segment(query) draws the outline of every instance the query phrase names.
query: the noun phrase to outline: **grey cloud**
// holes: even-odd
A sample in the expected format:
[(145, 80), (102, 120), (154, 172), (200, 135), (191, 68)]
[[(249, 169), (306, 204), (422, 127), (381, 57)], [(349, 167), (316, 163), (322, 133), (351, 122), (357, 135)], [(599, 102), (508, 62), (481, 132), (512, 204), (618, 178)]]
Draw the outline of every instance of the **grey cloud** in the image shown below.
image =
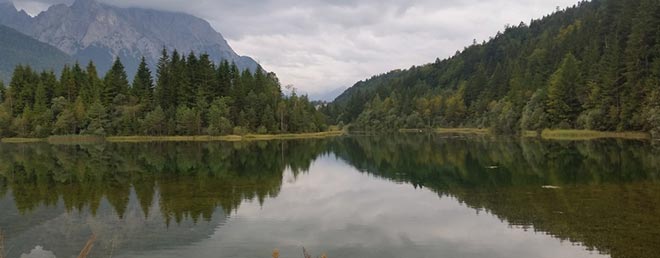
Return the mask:
[[(446, 58), (475, 39), (479, 41), (486, 40), (507, 24), (516, 24), (551, 13), (558, 6), (574, 5), (578, 0), (361, 0), (304, 0), (199, 0), (195, 1), (171, 0), (99, 0), (104, 3), (124, 7), (137, 7), (189, 13), (207, 20), (226, 37), (234, 49), (240, 54), (252, 56), (269, 70), (277, 73), (283, 84), (293, 84), (301, 91), (317, 96), (340, 88), (347, 87), (359, 80), (393, 69), (404, 68), (433, 61), (437, 57)], [(70, 4), (73, 0), (14, 0), (16, 4), (33, 13), (50, 5), (58, 3)]]

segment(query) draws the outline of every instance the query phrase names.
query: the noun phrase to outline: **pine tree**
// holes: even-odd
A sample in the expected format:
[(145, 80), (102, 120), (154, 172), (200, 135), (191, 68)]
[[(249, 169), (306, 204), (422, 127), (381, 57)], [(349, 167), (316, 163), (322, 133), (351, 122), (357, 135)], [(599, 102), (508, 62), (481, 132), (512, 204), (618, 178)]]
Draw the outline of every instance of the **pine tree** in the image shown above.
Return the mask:
[(93, 97), (91, 86), (89, 82), (89, 77), (77, 62), (72, 69), (73, 76), (74, 86), (70, 91), (71, 97), (77, 100), (78, 96), (83, 97), (83, 104), (91, 104)]
[(90, 102), (89, 104), (99, 101), (100, 103), (103, 90), (103, 83), (99, 77), (98, 74), (97, 69), (93, 62), (91, 60), (86, 67), (86, 72), (88, 77), (88, 81), (90, 86), (91, 97)]
[(45, 85), (41, 82), (39, 82), (35, 94), (34, 108), (33, 109), (35, 113), (41, 114), (45, 112), (48, 108), (49, 107), (47, 99), (47, 93)]
[(117, 58), (114, 63), (110, 71), (106, 75), (104, 81), (104, 89), (102, 98), (104, 106), (108, 106), (113, 103), (113, 100), (120, 94), (127, 96), (129, 85), (126, 73), (124, 67), (119, 58)]
[(549, 116), (551, 124), (566, 128), (573, 126), (580, 111), (581, 104), (576, 95), (576, 89), (580, 87), (581, 83), (581, 77), (579, 73), (578, 62), (576, 58), (571, 54), (567, 54), (560, 66), (550, 79), (548, 91), (547, 112)]
[(231, 72), (231, 66), (227, 60), (223, 60), (218, 68), (217, 85), (218, 86), (214, 87), (213, 96), (214, 99), (220, 97), (228, 96), (230, 92), (232, 83)]
[(166, 49), (163, 49), (161, 56), (158, 62), (157, 69), (157, 78), (155, 90), (155, 97), (158, 99), (157, 104), (162, 108), (167, 110), (170, 106), (174, 104), (173, 99), (173, 94), (171, 91), (172, 88), (170, 58), (168, 53)]
[(144, 57), (142, 57), (141, 61), (138, 68), (137, 72), (133, 80), (132, 91), (132, 95), (137, 97), (141, 102), (150, 106), (153, 100), (153, 81), (150, 70), (148, 66)]

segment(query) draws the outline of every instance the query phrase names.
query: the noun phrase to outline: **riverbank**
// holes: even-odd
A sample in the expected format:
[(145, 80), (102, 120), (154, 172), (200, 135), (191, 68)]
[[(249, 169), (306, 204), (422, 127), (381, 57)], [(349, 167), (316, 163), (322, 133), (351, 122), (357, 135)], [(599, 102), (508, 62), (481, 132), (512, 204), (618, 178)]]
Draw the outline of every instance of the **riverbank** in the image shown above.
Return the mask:
[(241, 141), (260, 141), (275, 140), (298, 139), (309, 139), (333, 137), (344, 135), (344, 131), (331, 131), (327, 132), (290, 134), (249, 134), (241, 136), (239, 135), (215, 136), (111, 136), (107, 137), (79, 135), (81, 136), (53, 136), (46, 138), (2, 138), (1, 143), (30, 143), (45, 142), (53, 144), (69, 144), (106, 142), (119, 143), (161, 142), (201, 142), (224, 141), (234, 142)]
[[(648, 133), (642, 132), (606, 132), (602, 131), (580, 130), (555, 130), (547, 129), (542, 131), (540, 137), (547, 140), (584, 140), (607, 139), (618, 139), (641, 140), (650, 140), (652, 136)], [(523, 133), (523, 137), (539, 137), (538, 132), (528, 131)]]
[[(644, 132), (608, 132), (602, 131), (582, 130), (546, 129), (541, 132), (533, 131), (523, 131), (520, 135), (524, 138), (541, 138), (545, 140), (557, 140), (576, 141), (585, 140), (608, 139), (648, 140), (651, 140), (651, 134)], [(460, 134), (483, 135), (490, 135), (494, 134), (489, 129), (475, 128), (437, 128), (432, 130), (412, 129), (403, 129), (399, 132), (408, 133), (433, 132), (441, 134)]]
[(437, 128), (435, 129), (400, 129), (399, 132), (404, 133), (424, 133), (424, 132), (428, 133), (430, 132), (442, 134), (475, 134), (482, 135), (491, 134), (491, 131), (489, 129), (473, 128)]

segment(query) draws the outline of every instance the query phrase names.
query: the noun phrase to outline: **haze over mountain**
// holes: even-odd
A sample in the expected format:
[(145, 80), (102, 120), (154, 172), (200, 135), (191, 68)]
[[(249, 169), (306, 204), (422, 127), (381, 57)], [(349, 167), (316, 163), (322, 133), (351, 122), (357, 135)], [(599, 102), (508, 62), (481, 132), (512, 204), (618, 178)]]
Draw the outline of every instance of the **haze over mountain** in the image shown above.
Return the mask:
[(47, 44), (43, 43), (6, 26), (0, 25), (0, 80), (8, 84), (11, 78), (11, 74), (16, 66), (22, 64), (30, 64), (34, 69), (41, 70), (58, 70), (65, 64), (72, 62), (72, 58), (56, 48)]
[(0, 1), (0, 23), (56, 47), (83, 63), (93, 60), (101, 72), (108, 71), (115, 57), (120, 57), (129, 74), (134, 74), (140, 59), (143, 55), (151, 65), (155, 64), (159, 57), (163, 47), (186, 54), (191, 51), (210, 54), (212, 61), (228, 60), (234, 62), (242, 69), (254, 70), (259, 66), (252, 58), (238, 55), (228, 44), (221, 34), (217, 32), (204, 20), (187, 14), (134, 8), (120, 8), (99, 3), (94, 0), (77, 0), (70, 6), (62, 4), (54, 5), (35, 17), (31, 17), (23, 11), (18, 11), (10, 1)]

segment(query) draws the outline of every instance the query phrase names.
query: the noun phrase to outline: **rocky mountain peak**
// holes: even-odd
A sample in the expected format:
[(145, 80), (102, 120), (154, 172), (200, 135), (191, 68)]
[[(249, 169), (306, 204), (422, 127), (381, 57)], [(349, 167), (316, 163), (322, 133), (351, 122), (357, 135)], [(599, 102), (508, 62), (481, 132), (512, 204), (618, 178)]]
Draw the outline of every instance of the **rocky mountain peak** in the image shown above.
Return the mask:
[(76, 0), (71, 6), (55, 5), (33, 18), (25, 14), (20, 14), (11, 4), (4, 7), (0, 2), (0, 23), (51, 45), (71, 55), (82, 63), (93, 60), (101, 71), (108, 70), (115, 57), (120, 57), (129, 73), (134, 73), (143, 55), (153, 67), (156, 63), (163, 47), (169, 50), (177, 49), (180, 53), (208, 53), (215, 62), (223, 60), (234, 62), (242, 69), (254, 70), (259, 66), (253, 59), (236, 54), (219, 32), (214, 30), (207, 21), (187, 14), (168, 12), (135, 8), (120, 8), (100, 3), (95, 0)]

